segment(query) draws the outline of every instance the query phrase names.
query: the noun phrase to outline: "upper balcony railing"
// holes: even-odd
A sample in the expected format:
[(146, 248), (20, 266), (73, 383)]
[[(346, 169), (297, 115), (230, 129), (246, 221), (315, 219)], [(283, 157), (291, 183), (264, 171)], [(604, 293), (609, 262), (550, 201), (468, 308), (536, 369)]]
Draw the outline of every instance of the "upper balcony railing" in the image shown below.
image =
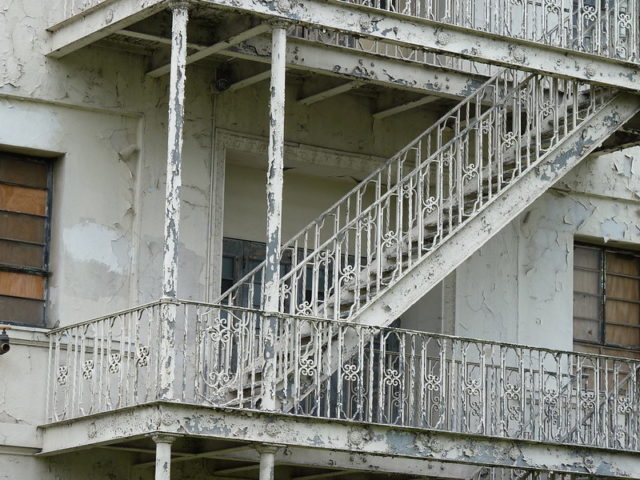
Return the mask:
[[(280, 315), (275, 320), (277, 410), (281, 413), (332, 420), (362, 422), (513, 439), (640, 451), (640, 361), (468, 339), (429, 333)], [(175, 352), (159, 352), (159, 330), (163, 303), (159, 302), (51, 332), (49, 378), (48, 421), (55, 422), (160, 400), (158, 386), (160, 358), (164, 355), (174, 355), (175, 379), (173, 400), (188, 404), (255, 410), (261, 409), (265, 341), (267, 337), (263, 312), (190, 302), (178, 302)]]
[(479, 1), (457, 0), (341, 0), (346, 2), (409, 16), (422, 18), (498, 35), (530, 41), (547, 45), (630, 62), (637, 62), (640, 45), (639, 20), (640, 10), (637, 0), (485, 0)]

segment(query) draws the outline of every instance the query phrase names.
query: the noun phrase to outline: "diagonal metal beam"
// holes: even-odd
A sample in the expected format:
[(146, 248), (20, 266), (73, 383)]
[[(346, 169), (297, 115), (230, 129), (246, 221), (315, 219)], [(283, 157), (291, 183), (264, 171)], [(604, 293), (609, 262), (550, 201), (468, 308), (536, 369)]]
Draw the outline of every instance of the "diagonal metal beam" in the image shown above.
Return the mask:
[(321, 101), (340, 94), (344, 93), (362, 86), (364, 82), (360, 80), (355, 80), (317, 93), (304, 98), (299, 100), (299, 103), (308, 106)]
[(287, 2), (287, 8), (276, 8), (273, 3), (254, 0), (195, 0), (199, 4), (245, 12), (316, 27), (320, 27), (406, 46), (419, 47), (480, 62), (505, 66), (535, 72), (540, 72), (637, 91), (640, 80), (640, 66), (581, 52), (551, 47), (533, 42), (450, 25), (426, 19), (401, 15), (348, 3), (338, 0), (307, 0), (303, 2)]
[[(119, 451), (137, 453), (142, 453), (151, 455), (155, 455), (156, 452), (155, 449), (137, 447), (133, 447), (117, 445), (104, 445), (99, 447), (99, 448), (103, 449)], [(198, 455), (192, 453), (186, 452), (176, 451), (172, 449), (171, 455), (180, 458), (189, 458)]]
[(256, 462), (255, 464), (237, 467), (228, 468), (224, 469), (216, 470), (214, 475), (225, 476), (231, 474), (242, 473), (259, 469), (260, 465)]
[(47, 55), (53, 58), (60, 58), (81, 48), (95, 42), (150, 16), (166, 8), (166, 0), (118, 0), (116, 1), (104, 2), (92, 9), (87, 13), (78, 14), (49, 28), (50, 35)]
[[(271, 27), (267, 24), (262, 24), (235, 35), (228, 39), (207, 47), (200, 47), (197, 52), (187, 56), (187, 65), (195, 62), (220, 52), (232, 46), (256, 36), (260, 35), (269, 31)], [(170, 66), (169, 64), (165, 64), (150, 71), (146, 74), (152, 77), (159, 77), (169, 73)]]
[[(141, 40), (150, 41), (167, 45), (171, 45), (171, 39), (169, 38), (128, 29), (123, 29), (115, 32), (118, 35), (128, 37), (134, 39)], [(207, 48), (206, 46), (196, 44), (187, 42), (187, 48), (194, 50), (203, 50)]]
[(230, 85), (228, 89), (224, 90), (227, 92), (233, 92), (254, 84), (258, 83), (270, 78), (271, 70), (266, 71), (262, 72), (234, 83)]
[(378, 120), (386, 118), (420, 106), (426, 105), (435, 101), (438, 100), (438, 97), (428, 96), (417, 100), (413, 101), (374, 113), (373, 117)]

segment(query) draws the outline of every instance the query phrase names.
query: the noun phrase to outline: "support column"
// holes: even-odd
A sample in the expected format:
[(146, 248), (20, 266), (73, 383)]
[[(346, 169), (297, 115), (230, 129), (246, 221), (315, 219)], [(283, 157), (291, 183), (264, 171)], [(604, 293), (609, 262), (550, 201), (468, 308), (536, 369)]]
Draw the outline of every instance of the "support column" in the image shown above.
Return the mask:
[(188, 2), (177, 1), (171, 3), (172, 15), (172, 28), (168, 131), (168, 145), (166, 175), (166, 195), (164, 237), (163, 278), (163, 301), (161, 312), (161, 329), (160, 348), (161, 362), (159, 375), (160, 399), (171, 400), (174, 396), (173, 386), (175, 374), (175, 333), (177, 310), (178, 245), (179, 239), (180, 200), (182, 152), (183, 137), (187, 42)]
[[(270, 103), (269, 119), (270, 123), (268, 159), (267, 188), (267, 204), (266, 259), (264, 285), (264, 302), (263, 307), (266, 312), (278, 312), (280, 299), (279, 295), (282, 205), (283, 200), (284, 132), (285, 110), (286, 42), (286, 31), (284, 23), (277, 23), (273, 25), (272, 42)], [(266, 410), (276, 410), (276, 352), (277, 318), (267, 317), (264, 324), (264, 346), (265, 364), (263, 373), (262, 408)]]
[(152, 437), (156, 445), (155, 479), (156, 480), (170, 480), (171, 460), (171, 452), (172, 444), (175, 440), (175, 437), (170, 435), (155, 435)]
[(275, 445), (261, 445), (256, 448), (260, 454), (260, 463), (259, 480), (274, 480), (275, 459), (275, 455), (278, 451), (279, 447)]

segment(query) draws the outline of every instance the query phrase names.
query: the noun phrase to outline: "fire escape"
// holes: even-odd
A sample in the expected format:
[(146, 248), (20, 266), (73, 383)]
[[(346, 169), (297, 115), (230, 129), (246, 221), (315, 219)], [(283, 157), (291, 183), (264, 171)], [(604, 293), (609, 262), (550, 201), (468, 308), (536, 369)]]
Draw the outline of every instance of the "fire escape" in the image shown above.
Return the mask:
[[(155, 451), (160, 463), (198, 458), (219, 458), (260, 465), (260, 478), (270, 478), (275, 464), (306, 465), (345, 475), (352, 471), (385, 472), (412, 479), (419, 475), (450, 478), (640, 477), (639, 361), (395, 329), (389, 325), (640, 111), (640, 98), (636, 97), (640, 43), (640, 11), (633, 0), (488, 0), (481, 2), (398, 0), (303, 1), (199, 0), (184, 2), (114, 0), (68, 13), (68, 18), (52, 28), (51, 57), (60, 57), (105, 38), (171, 47), (171, 61), (149, 72), (153, 77), (171, 73), (163, 298), (154, 303), (51, 331), (48, 413), (44, 455), (99, 445)], [(269, 63), (272, 68), (244, 82), (271, 79), (267, 244), (266, 260), (212, 303), (182, 301), (176, 297), (182, 127), (186, 65), (217, 54)], [(357, 65), (358, 58), (374, 58), (389, 71), (419, 79), (410, 87), (425, 94), (459, 99), (447, 113), (384, 163), (294, 237), (282, 243), (281, 232), (285, 69), (304, 67), (344, 77), (347, 83), (334, 88), (344, 92), (368, 82), (385, 86), (395, 83), (372, 69), (335, 71), (329, 54)], [(206, 19), (213, 13), (251, 19), (246, 29), (210, 46), (187, 43), (188, 18)], [(171, 39), (138, 27), (169, 11), (172, 17)], [(448, 91), (432, 79), (430, 67), (449, 68)]]

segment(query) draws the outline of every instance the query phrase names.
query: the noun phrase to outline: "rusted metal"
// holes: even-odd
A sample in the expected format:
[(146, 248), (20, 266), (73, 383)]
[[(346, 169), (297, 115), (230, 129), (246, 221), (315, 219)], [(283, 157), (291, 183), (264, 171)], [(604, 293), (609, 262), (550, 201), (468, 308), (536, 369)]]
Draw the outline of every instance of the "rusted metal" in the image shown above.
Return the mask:
[(547, 0), (543, 2), (525, 2), (517, 0), (485, 0), (478, 2), (461, 2), (457, 0), (447, 0), (426, 3), (419, 0), (405, 0), (394, 2), (383, 0), (343, 0), (349, 3), (402, 15), (429, 19), (448, 24), (494, 34), (542, 43), (546, 45), (628, 61), (637, 61), (640, 42), (638, 27), (639, 17), (636, 2), (631, 0)]
[[(284, 245), (280, 259), (287, 264), (287, 273), (281, 278), (279, 312), (335, 319), (354, 319), (382, 295), (391, 295), (401, 303), (404, 298), (393, 285), (434, 254), (470, 222), (481, 215), (497, 198), (554, 155), (561, 142), (586, 128), (594, 115), (607, 107), (611, 92), (605, 89), (551, 76), (529, 75), (513, 70), (505, 70), (493, 77), (365, 179), (356, 187)], [(262, 264), (226, 292), (219, 302), (240, 307), (252, 307), (261, 294), (256, 286), (262, 283), (266, 264)], [(403, 312), (400, 308), (390, 312), (377, 311), (377, 322), (391, 321)], [(426, 293), (426, 283), (413, 284), (414, 297)], [(461, 250), (461, 254), (469, 255), (481, 244), (474, 242)], [(450, 273), (449, 268), (438, 270), (441, 275)], [(522, 209), (530, 203), (520, 202)]]
[(51, 34), (50, 41), (48, 45), (49, 56), (53, 58), (60, 58), (110, 35), (110, 34), (134, 24), (165, 9), (167, 5), (166, 0), (146, 0), (142, 2), (138, 0), (102, 1), (98, 2), (91, 0), (94, 5), (92, 8), (73, 9), (69, 12), (72, 16), (47, 29)]
[[(535, 40), (486, 31), (444, 22), (437, 19), (404, 15), (361, 4), (337, 0), (322, 2), (312, 0), (302, 3), (287, 3), (279, 9), (270, 3), (257, 0), (195, 0), (199, 4), (245, 12), (296, 23), (315, 28), (325, 28), (378, 41), (395, 43), (404, 47), (421, 48), (474, 61), (546, 74), (552, 74), (583, 81), (591, 82), (636, 91), (640, 68), (636, 63), (630, 63), (614, 55), (607, 57), (591, 52), (545, 44), (546, 39)], [(510, 11), (521, 7), (504, 1), (508, 16)], [(477, 2), (480, 6), (497, 4), (495, 2)], [(498, 8), (491, 12), (497, 16), (505, 10)], [(553, 32), (540, 32), (541, 37), (547, 34), (553, 39)], [(608, 5), (614, 5), (616, 0), (607, 0)], [(556, 26), (547, 24), (552, 30)], [(629, 31), (626, 22), (624, 30)], [(638, 20), (630, 20), (633, 25)]]
[[(443, 97), (464, 98), (481, 85), (496, 67), (425, 51), (421, 49), (411, 49), (390, 43), (359, 38), (335, 32), (326, 31), (291, 25), (288, 29), (287, 52), (287, 67), (315, 72), (349, 80), (361, 80), (366, 83), (422, 93), (431, 92)], [(218, 52), (221, 55), (271, 64), (271, 41), (265, 37), (256, 37)], [(154, 42), (163, 45), (170, 45), (170, 39), (160, 36), (127, 29), (117, 31), (118, 36)], [(187, 47), (199, 51), (207, 50), (207, 46), (189, 43)], [(330, 47), (330, 56), (326, 47)]]

